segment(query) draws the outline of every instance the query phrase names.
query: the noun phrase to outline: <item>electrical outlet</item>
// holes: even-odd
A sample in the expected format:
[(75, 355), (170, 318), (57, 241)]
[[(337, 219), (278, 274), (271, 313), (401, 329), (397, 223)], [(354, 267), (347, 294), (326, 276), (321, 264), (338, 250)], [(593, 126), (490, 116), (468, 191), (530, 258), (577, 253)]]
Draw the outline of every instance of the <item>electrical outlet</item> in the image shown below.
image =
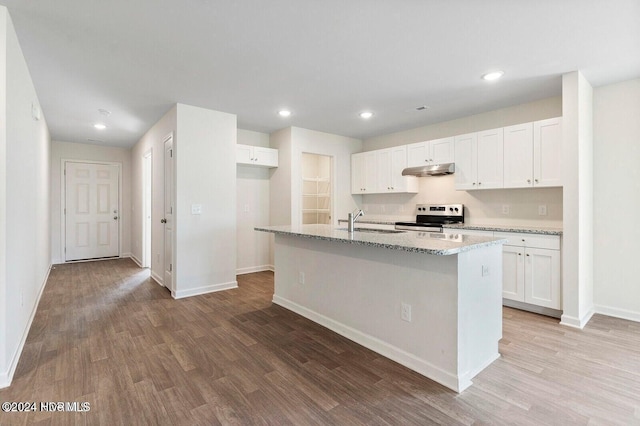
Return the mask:
[(547, 206), (545, 205), (539, 205), (538, 208), (538, 215), (545, 216), (547, 215)]
[(510, 206), (505, 204), (505, 205), (502, 206), (502, 214), (507, 215), (511, 214), (510, 213)]
[(191, 207), (191, 214), (194, 215), (198, 215), (202, 214), (202, 205), (198, 204), (192, 204)]
[(245, 213), (249, 213), (250, 209), (249, 204), (245, 204), (244, 207), (244, 211)]
[(405, 303), (401, 303), (401, 319), (408, 322), (411, 322), (411, 305)]
[(299, 284), (304, 284), (305, 282), (305, 276), (304, 272), (299, 272)]
[(489, 275), (489, 266), (487, 265), (482, 265), (482, 276), (484, 277)]

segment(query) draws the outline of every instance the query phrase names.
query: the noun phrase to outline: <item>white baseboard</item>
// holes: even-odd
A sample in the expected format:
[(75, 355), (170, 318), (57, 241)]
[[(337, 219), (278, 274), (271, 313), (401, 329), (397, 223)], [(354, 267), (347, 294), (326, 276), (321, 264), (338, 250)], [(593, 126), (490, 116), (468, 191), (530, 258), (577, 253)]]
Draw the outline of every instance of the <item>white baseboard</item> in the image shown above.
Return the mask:
[[(457, 392), (461, 392), (472, 384), (470, 379), (478, 373), (469, 373), (462, 377), (456, 377), (456, 375), (441, 369), (426, 361), (381, 340), (352, 328), (293, 302), (278, 296), (274, 295), (273, 303), (277, 304), (317, 323), (367, 348), (427, 377)], [(487, 361), (486, 366), (494, 361), (497, 357)]]
[(177, 299), (199, 295), (231, 289), (239, 287), (238, 286), (236, 281), (226, 283), (214, 284), (196, 288), (176, 291), (172, 291), (172, 296)]
[(583, 329), (595, 313), (593, 306), (582, 318), (578, 318), (573, 316), (565, 315), (567, 314), (562, 314), (560, 324), (574, 328)]
[(640, 312), (617, 308), (601, 305), (594, 305), (595, 313), (596, 313), (618, 318), (638, 322), (640, 322)]
[(53, 264), (50, 264), (46, 272), (37, 296), (25, 329), (24, 329), (22, 338), (12, 357), (7, 371), (0, 373), (0, 389), (10, 386), (14, 374), (25, 344), (41, 298), (50, 274)]
[(119, 256), (122, 258), (129, 258), (133, 257), (133, 254), (129, 252), (125, 253), (123, 253)]
[(262, 265), (258, 266), (241, 268), (236, 269), (236, 275), (240, 275), (258, 272), (267, 271), (274, 271), (274, 269), (273, 265)]
[(135, 255), (131, 254), (127, 257), (131, 258), (134, 262), (135, 264), (141, 268), (143, 268), (142, 263)]
[(163, 280), (160, 276), (155, 273), (156, 272), (151, 271), (151, 278), (159, 285), (164, 287)]

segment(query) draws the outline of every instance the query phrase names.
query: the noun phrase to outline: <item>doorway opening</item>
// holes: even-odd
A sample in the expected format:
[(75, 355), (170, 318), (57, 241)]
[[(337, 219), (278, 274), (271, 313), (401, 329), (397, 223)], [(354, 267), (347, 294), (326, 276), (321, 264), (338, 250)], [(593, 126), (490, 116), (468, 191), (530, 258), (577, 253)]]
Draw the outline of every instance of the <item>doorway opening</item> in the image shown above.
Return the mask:
[(151, 231), (152, 217), (152, 151), (148, 151), (143, 158), (143, 208), (142, 227), (143, 231), (142, 246), (142, 268), (151, 268), (152, 252), (152, 235)]
[(307, 153), (302, 153), (302, 224), (331, 224), (332, 212), (332, 157), (324, 155)]

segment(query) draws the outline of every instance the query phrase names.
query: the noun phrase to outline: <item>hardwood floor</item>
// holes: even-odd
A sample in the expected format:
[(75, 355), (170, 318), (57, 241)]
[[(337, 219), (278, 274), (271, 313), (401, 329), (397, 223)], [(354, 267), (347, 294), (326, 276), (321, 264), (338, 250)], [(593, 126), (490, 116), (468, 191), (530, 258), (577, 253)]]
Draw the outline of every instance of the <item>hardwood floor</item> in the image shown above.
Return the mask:
[(90, 402), (90, 411), (82, 413), (0, 413), (0, 424), (183, 424), (366, 425), (488, 424), (533, 425), (640, 424), (640, 324), (596, 315), (583, 331), (560, 326), (555, 319), (504, 308), (504, 334), (500, 346), (501, 357), (474, 379), (474, 385), (459, 395), (423, 377), (285, 309), (271, 304), (273, 275), (267, 272), (238, 276), (240, 288), (176, 301), (129, 259), (57, 266), (51, 273), (11, 387), (0, 390), (0, 401)]

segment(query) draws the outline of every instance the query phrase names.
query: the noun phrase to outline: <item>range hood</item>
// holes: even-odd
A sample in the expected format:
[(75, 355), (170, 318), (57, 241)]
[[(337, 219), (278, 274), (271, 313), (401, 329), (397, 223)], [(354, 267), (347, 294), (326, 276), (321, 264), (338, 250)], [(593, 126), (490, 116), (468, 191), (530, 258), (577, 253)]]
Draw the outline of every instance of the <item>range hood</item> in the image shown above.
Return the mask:
[(402, 176), (415, 176), (419, 177), (434, 176), (453, 174), (455, 171), (455, 163), (443, 163), (441, 164), (420, 166), (416, 167), (412, 167), (406, 168), (402, 171)]

